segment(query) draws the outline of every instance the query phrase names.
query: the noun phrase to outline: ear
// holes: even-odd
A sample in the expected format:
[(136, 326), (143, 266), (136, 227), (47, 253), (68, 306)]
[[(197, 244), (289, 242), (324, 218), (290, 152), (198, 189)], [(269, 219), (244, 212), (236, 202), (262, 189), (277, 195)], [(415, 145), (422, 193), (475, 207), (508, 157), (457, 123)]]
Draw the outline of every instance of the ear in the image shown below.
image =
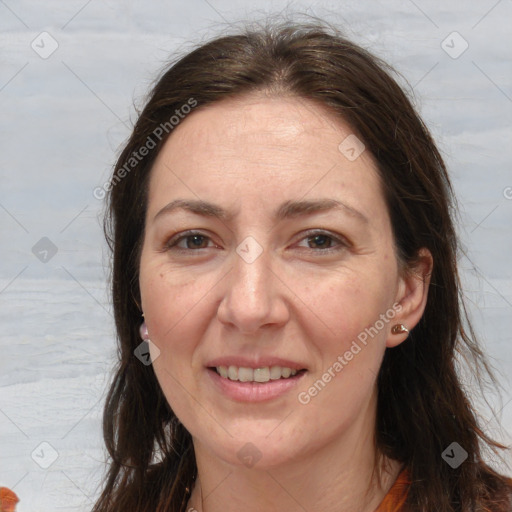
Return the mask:
[(389, 328), (388, 337), (386, 343), (386, 347), (395, 347), (407, 339), (408, 333), (393, 334), (391, 331), (392, 325), (402, 324), (410, 331), (418, 324), (425, 310), (433, 265), (433, 259), (429, 250), (425, 248), (419, 249), (417, 261), (413, 267), (405, 270), (399, 282), (395, 303), (401, 307), (396, 307), (397, 313), (393, 320), (388, 324)]

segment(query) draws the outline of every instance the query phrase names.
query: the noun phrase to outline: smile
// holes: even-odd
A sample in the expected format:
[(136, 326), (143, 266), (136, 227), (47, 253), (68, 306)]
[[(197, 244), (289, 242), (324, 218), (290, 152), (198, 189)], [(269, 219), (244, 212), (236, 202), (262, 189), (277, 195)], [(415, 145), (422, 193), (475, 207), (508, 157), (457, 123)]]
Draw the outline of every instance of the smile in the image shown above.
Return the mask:
[(222, 378), (242, 382), (252, 382), (265, 383), (271, 380), (286, 379), (295, 376), (298, 372), (298, 370), (287, 367), (275, 366), (268, 366), (257, 368), (231, 366), (219, 366), (215, 367), (216, 371)]
[(283, 366), (274, 365), (268, 366), (260, 366), (253, 368), (247, 366), (223, 365), (208, 366), (206, 373), (217, 391), (223, 396), (237, 402), (251, 402), (255, 403), (269, 401), (286, 395), (296, 388), (308, 372), (306, 369), (292, 368)]

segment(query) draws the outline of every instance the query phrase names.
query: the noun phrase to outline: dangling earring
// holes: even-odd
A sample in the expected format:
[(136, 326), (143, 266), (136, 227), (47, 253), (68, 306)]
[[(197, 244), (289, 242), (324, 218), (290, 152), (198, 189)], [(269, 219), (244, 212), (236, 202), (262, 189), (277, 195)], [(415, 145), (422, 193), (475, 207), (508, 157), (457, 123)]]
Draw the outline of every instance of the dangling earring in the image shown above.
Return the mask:
[(409, 333), (409, 329), (403, 324), (399, 323), (401, 324), (396, 324), (393, 326), (391, 330), (392, 334), (399, 335), (397, 334)]
[(149, 341), (149, 335), (147, 327), (145, 322), (143, 322), (140, 327), (139, 331), (141, 339), (145, 341)]
[(140, 338), (144, 341), (134, 350), (134, 352), (137, 358), (146, 366), (148, 366), (154, 362), (160, 355), (160, 351), (157, 345), (150, 340), (148, 329), (144, 320), (139, 329)]

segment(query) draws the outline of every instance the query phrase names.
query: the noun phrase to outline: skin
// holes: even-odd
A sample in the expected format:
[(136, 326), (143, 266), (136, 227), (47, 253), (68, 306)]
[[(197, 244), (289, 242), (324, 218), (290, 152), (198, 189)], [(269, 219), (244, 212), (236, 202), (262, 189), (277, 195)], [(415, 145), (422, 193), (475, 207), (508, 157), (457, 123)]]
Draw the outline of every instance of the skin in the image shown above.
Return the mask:
[[(420, 319), (425, 306), (432, 258), (426, 249), (415, 271), (404, 273), (396, 258), (390, 221), (373, 157), (366, 150), (352, 162), (337, 147), (353, 130), (318, 104), (294, 97), (270, 97), (261, 93), (222, 101), (195, 111), (177, 126), (159, 154), (151, 172), (144, 240), (140, 264), (140, 285), (143, 309), (150, 337), (161, 353), (153, 362), (157, 378), (172, 409), (192, 435), (199, 474), (188, 506), (203, 512), (307, 510), (358, 512), (374, 511), (398, 475), (402, 465), (386, 459), (382, 482), (370, 479), (377, 454), (374, 445), (376, 406), (376, 380), (385, 350), (405, 341), (408, 334), (391, 334), (391, 326), (400, 322), (412, 329)], [(205, 365), (210, 359), (225, 355), (276, 356), (302, 363), (307, 370), (297, 388), (278, 398), (260, 403), (240, 403), (226, 397), (213, 386)], [(299, 402), (297, 393), (307, 391), (350, 347), (357, 336), (389, 310), (396, 313), (317, 395), (304, 405)], [(342, 207), (276, 221), (272, 214), (284, 201), (337, 199), (361, 215)], [(156, 216), (169, 202), (179, 198), (213, 202), (233, 214), (231, 218), (222, 220), (179, 209)], [(254, 238), (264, 251), (249, 264), (235, 250), (248, 235)], [(250, 468), (236, 454), (249, 441), (261, 458)], [(205, 238), (181, 239), (178, 246), (168, 247), (186, 230), (198, 230)], [(318, 230), (333, 238), (317, 237), (310, 230)]]

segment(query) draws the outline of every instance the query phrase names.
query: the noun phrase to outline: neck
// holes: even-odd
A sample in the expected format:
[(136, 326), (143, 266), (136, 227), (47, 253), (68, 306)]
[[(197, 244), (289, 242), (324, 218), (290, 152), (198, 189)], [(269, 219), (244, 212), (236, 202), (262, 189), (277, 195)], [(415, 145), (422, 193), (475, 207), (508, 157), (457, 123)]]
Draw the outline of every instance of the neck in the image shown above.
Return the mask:
[[(373, 472), (377, 457), (374, 440), (374, 422), (368, 422), (368, 416), (364, 414), (346, 432), (309, 453), (283, 463), (278, 466), (259, 468), (255, 466), (251, 468), (229, 464), (217, 457), (195, 438), (194, 443), (198, 471), (195, 485), (186, 510), (192, 512), (236, 512), (240, 510), (274, 512), (285, 510), (337, 512), (374, 512), (396, 479), (401, 469), (401, 463), (383, 457), (381, 468), (382, 479), (378, 480), (378, 472)], [(364, 428), (365, 424), (373, 428)]]

